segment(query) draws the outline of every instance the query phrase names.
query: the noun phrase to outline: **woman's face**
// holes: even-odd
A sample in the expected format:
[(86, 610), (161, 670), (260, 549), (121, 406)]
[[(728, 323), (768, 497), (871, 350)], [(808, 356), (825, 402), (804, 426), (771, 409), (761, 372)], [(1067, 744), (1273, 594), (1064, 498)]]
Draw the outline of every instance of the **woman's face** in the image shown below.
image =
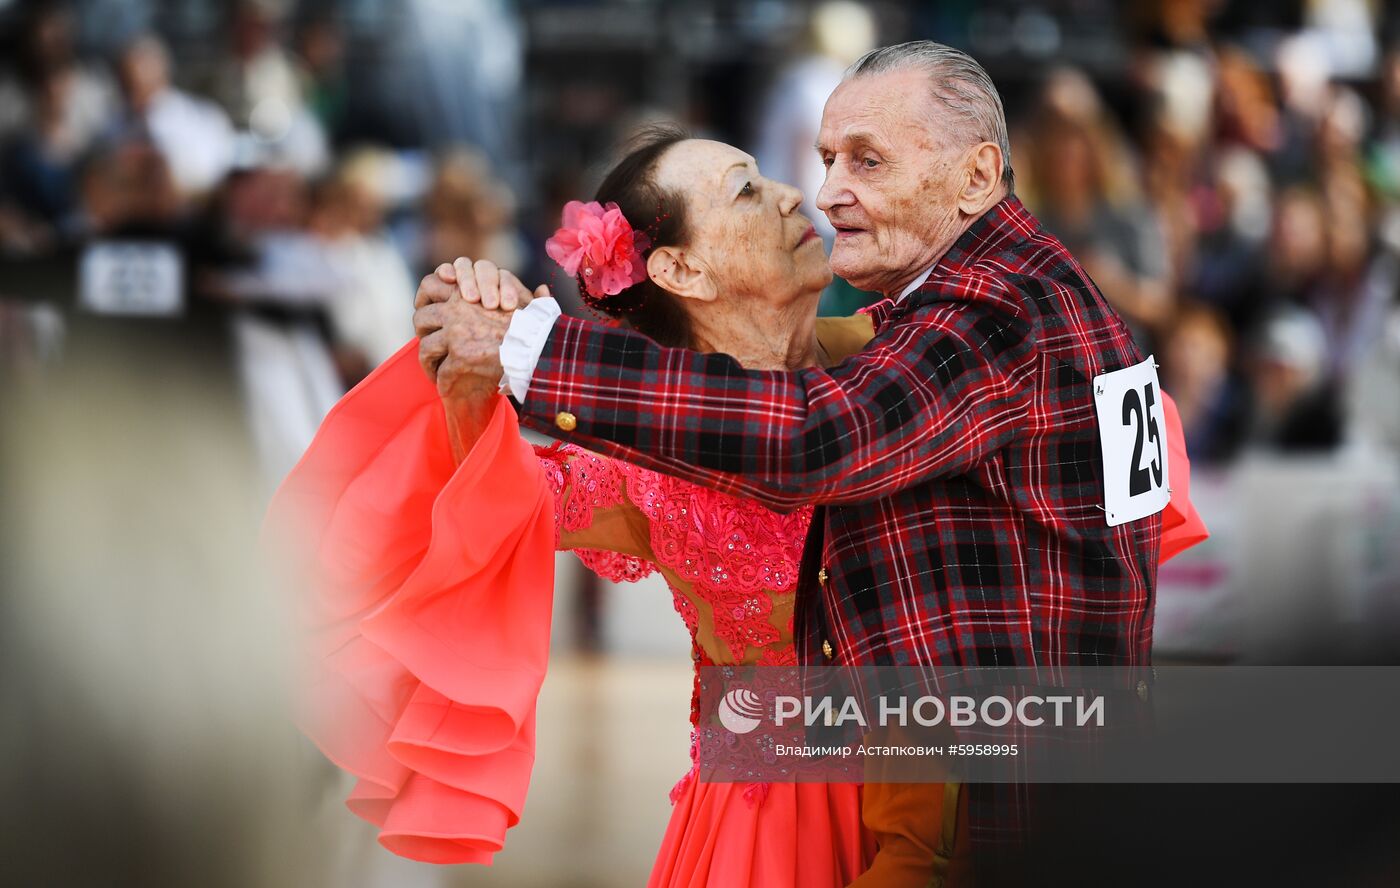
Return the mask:
[(711, 294), (717, 305), (739, 305), (741, 300), (759, 299), (782, 306), (804, 295), (815, 295), (830, 282), (832, 276), (821, 240), (810, 221), (798, 211), (804, 197), (797, 188), (761, 177), (753, 158), (728, 144), (692, 138), (672, 146), (658, 159), (655, 176), (658, 187), (685, 196), (689, 242), (680, 252), (706, 278), (700, 290)]

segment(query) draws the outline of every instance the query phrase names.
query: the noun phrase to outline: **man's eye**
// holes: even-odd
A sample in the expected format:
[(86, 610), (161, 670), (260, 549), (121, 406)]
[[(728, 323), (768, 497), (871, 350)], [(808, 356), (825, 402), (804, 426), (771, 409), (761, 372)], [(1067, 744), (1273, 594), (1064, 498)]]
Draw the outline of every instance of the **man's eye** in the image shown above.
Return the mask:
[(879, 165), (879, 161), (873, 158), (866, 157), (862, 160), (862, 164), (868, 169), (873, 169)]
[(740, 196), (751, 196), (754, 194), (754, 190), (751, 180), (750, 182), (746, 182), (740, 191)]

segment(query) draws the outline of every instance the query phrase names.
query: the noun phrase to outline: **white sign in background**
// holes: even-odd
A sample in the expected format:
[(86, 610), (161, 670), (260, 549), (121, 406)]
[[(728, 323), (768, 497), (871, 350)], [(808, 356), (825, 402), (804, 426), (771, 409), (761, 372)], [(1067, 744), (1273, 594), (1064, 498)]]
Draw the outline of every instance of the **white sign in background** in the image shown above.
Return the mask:
[(183, 285), (184, 265), (179, 251), (170, 243), (129, 241), (97, 241), (83, 251), (80, 262), (79, 299), (82, 307), (97, 314), (126, 316), (169, 317), (180, 314), (184, 305)]

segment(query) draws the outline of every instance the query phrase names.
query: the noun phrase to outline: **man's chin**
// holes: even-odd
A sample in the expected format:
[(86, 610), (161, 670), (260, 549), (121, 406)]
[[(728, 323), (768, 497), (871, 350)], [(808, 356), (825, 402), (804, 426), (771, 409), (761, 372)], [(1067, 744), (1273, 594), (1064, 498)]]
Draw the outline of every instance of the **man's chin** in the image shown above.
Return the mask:
[(842, 262), (834, 250), (830, 262), (831, 271), (857, 289), (875, 292), (874, 283), (878, 276), (879, 269), (871, 267), (868, 262), (856, 261)]

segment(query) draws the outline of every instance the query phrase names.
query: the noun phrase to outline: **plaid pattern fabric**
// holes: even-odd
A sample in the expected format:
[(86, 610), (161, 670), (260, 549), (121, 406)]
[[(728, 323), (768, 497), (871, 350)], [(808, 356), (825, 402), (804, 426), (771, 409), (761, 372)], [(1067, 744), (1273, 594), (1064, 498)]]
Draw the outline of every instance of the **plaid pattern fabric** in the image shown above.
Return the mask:
[[(1011, 196), (980, 218), (942, 258), (924, 285), (897, 304), (886, 301), (870, 310), (877, 334), (862, 353), (833, 368), (780, 372), (746, 370), (729, 356), (662, 348), (641, 335), (561, 317), (543, 350), (521, 410), (523, 424), (603, 453), (782, 509), (823, 503), (819, 545), (825, 580), (820, 596), (799, 592), (798, 655), (814, 663), (829, 645), (836, 662), (912, 669), (931, 689), (966, 667), (1148, 665), (1161, 515), (1110, 528), (1103, 512), (1103, 472), (1091, 379), (1142, 361), (1124, 325), (1074, 258)], [(972, 820), (986, 825), (999, 816), (973, 797)], [(559, 414), (571, 414), (573, 431), (560, 435)], [(1002, 825), (1018, 820), (1007, 810)]]

